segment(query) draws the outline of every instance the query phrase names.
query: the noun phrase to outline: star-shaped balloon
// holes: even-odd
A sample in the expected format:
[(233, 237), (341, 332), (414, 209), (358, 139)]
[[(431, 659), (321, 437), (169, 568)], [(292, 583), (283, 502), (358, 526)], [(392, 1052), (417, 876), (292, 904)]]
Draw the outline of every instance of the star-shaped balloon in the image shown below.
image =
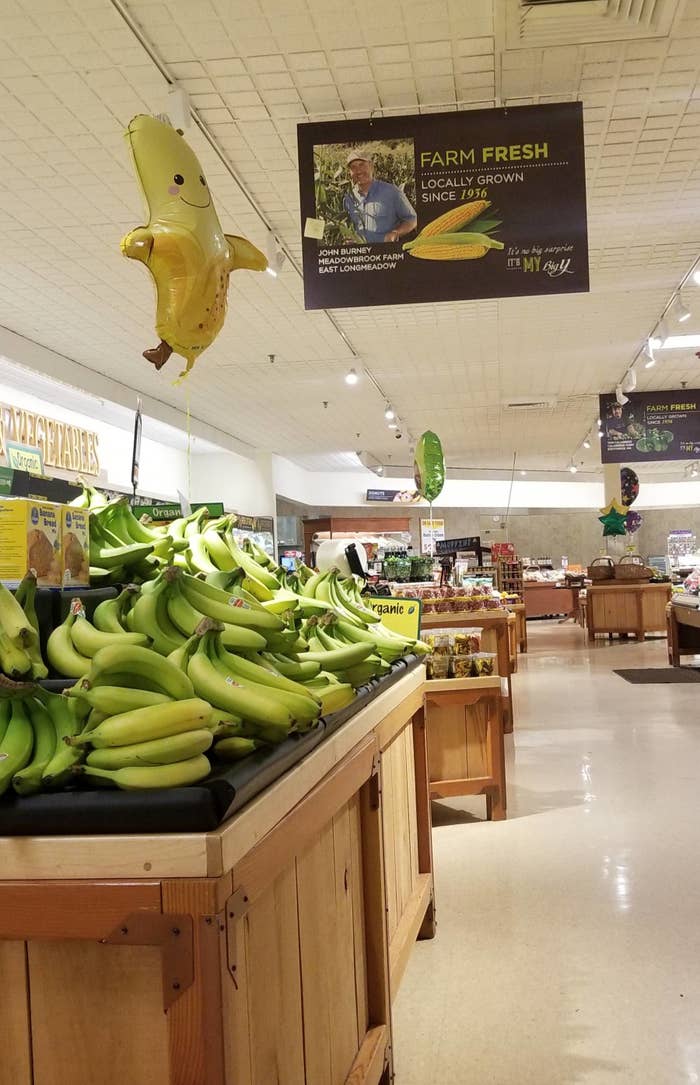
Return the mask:
[(603, 525), (603, 537), (607, 536), (626, 535), (626, 529), (625, 522), (628, 509), (613, 499), (608, 505), (600, 510), (602, 514), (598, 519)]

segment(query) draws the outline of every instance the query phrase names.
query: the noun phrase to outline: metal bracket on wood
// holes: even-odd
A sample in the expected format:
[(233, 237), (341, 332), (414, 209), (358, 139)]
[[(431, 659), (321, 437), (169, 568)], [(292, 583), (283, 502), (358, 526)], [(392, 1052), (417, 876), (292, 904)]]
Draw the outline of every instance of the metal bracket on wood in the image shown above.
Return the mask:
[(227, 966), (228, 974), (238, 990), (237, 975), (237, 962), (235, 950), (236, 942), (235, 925), (237, 921), (245, 916), (249, 907), (249, 898), (244, 887), (240, 887), (226, 900), (227, 955)]
[(371, 774), (368, 780), (369, 792), (370, 808), (374, 810), (379, 809), (380, 804), (381, 790), (380, 766), (381, 754), (377, 753), (373, 758)]
[(106, 938), (100, 940), (103, 944), (120, 945), (139, 945), (156, 946), (161, 949), (163, 1000), (164, 1013), (194, 982), (194, 957), (192, 916), (183, 914), (166, 914), (144, 911), (130, 913)]

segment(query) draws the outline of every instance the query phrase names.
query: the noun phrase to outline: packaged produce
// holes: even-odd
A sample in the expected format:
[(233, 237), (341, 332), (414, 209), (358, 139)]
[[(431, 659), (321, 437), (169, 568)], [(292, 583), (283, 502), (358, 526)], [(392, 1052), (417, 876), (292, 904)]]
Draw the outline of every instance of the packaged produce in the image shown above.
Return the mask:
[(67, 587), (90, 587), (89, 529), (89, 512), (83, 509), (61, 506), (62, 540), (62, 584)]
[(433, 655), (448, 655), (452, 649), (452, 635), (446, 631), (434, 631), (429, 634), (426, 641)]
[(481, 630), (474, 629), (467, 633), (456, 633), (454, 637), (454, 653), (458, 655), (471, 655), (480, 651), (481, 645)]
[(471, 677), (482, 677), (493, 676), (496, 669), (496, 653), (479, 652), (474, 654), (470, 657), (470, 666), (469, 673)]
[(29, 568), (35, 572), (39, 586), (57, 587), (61, 585), (62, 568), (61, 547), (61, 505), (25, 498), (8, 498), (0, 501), (0, 581), (11, 587), (17, 587)]
[(427, 677), (430, 679), (442, 679), (450, 677), (450, 664), (451, 656), (448, 654), (441, 654), (428, 657), (426, 665), (427, 671)]
[(472, 655), (459, 655), (455, 654), (450, 657), (450, 662), (449, 677), (454, 678), (462, 678), (469, 677), (471, 673), (472, 659)]

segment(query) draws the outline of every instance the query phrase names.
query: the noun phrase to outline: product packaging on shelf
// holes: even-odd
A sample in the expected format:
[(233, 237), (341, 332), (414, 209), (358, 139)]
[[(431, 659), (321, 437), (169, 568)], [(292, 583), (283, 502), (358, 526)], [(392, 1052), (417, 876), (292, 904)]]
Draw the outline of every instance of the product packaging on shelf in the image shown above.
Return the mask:
[(44, 587), (60, 587), (62, 575), (62, 548), (61, 544), (62, 528), (62, 505), (25, 498), (8, 498), (0, 502), (0, 580), (10, 587), (16, 587), (30, 568), (35, 572), (38, 585)]
[(65, 506), (61, 506), (62, 520), (62, 584), (66, 587), (89, 587), (90, 583), (89, 562), (89, 514), (88, 510)]

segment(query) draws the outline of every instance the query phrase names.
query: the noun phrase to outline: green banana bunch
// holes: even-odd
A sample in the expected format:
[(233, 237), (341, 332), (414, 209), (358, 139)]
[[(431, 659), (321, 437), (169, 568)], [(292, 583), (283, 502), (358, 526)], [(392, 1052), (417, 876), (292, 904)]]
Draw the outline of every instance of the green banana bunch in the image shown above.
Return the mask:
[(127, 617), (127, 624), (136, 631), (147, 636), (152, 642), (154, 650), (163, 656), (167, 656), (185, 643), (186, 637), (172, 622), (169, 614), (168, 601), (172, 585), (163, 572), (156, 580), (152, 590), (146, 593), (142, 590)]
[(32, 753), (35, 739), (31, 721), (24, 702), (19, 698), (13, 698), (10, 704), (10, 715), (6, 730), (0, 746), (0, 796), (8, 789), (15, 775), (22, 771), (29, 763)]
[[(178, 570), (171, 569), (165, 571), (164, 576), (169, 582), (169, 591), (167, 595), (167, 605), (168, 615), (172, 622), (183, 635), (191, 637), (205, 617), (203, 612), (195, 608), (184, 595)], [(265, 638), (253, 628), (226, 623), (222, 633), (222, 640), (226, 648), (253, 651), (264, 647), (266, 643)]]
[(200, 728), (160, 738), (119, 746), (93, 749), (86, 757), (86, 765), (97, 768), (111, 770), (141, 766), (173, 764), (188, 760), (206, 752), (212, 745), (214, 738), (212, 731), (207, 728)]
[(54, 752), (42, 773), (42, 786), (50, 788), (62, 787), (71, 777), (72, 768), (83, 759), (83, 751), (68, 745), (66, 741), (79, 733), (83, 729), (82, 707), (64, 695), (50, 693), (43, 691), (39, 696), (53, 723), (55, 738)]
[(261, 652), (261, 664), (272, 668), (273, 672), (299, 682), (305, 682), (318, 676), (321, 669), (321, 663), (303, 659), (296, 660), (283, 655), (266, 652)]
[(171, 764), (126, 767), (113, 770), (109, 770), (87, 765), (79, 766), (76, 771), (81, 775), (104, 782), (124, 790), (135, 790), (182, 787), (194, 784), (206, 778), (210, 772), (210, 764), (205, 755), (199, 754), (188, 759)]
[(173, 699), (165, 694), (147, 690), (117, 686), (102, 685), (90, 686), (86, 680), (78, 682), (66, 692), (69, 697), (78, 699), (89, 705), (91, 709), (103, 714), (105, 718), (141, 708), (161, 704), (172, 703)]
[(20, 795), (29, 795), (40, 791), (42, 787), (42, 777), (55, 752), (56, 746), (56, 733), (52, 719), (44, 705), (34, 698), (29, 696), (24, 703), (33, 733), (33, 748), (31, 756), (26, 765), (13, 775), (12, 784), (15, 792)]
[(71, 611), (62, 624), (56, 627), (51, 633), (47, 642), (46, 650), (48, 660), (55, 673), (64, 677), (80, 678), (90, 669), (91, 659), (76, 650), (72, 636), (72, 628), (76, 621), (78, 616), (75, 611)]
[(133, 585), (126, 585), (117, 597), (102, 601), (95, 609), (92, 620), (96, 628), (105, 633), (117, 633), (128, 632), (124, 624), (126, 612), (130, 609), (134, 596), (138, 594), (139, 589)]
[(270, 742), (280, 742), (286, 737), (293, 724), (292, 714), (277, 696), (278, 692), (267, 687), (261, 692), (235, 681), (232, 675), (226, 675), (216, 667), (211, 655), (216, 654), (215, 633), (211, 630), (203, 633), (196, 648), (189, 661), (187, 673), (198, 696), (204, 699), (216, 708), (230, 712), (244, 720), (255, 724), (260, 737)]
[(186, 674), (166, 658), (153, 650), (135, 645), (112, 645), (98, 651), (84, 672), (86, 681), (90, 687), (102, 685), (135, 687), (165, 694), (174, 701), (190, 699), (194, 696), (192, 684)]
[(35, 604), (37, 585), (36, 575), (31, 570), (25, 576), (19, 585), (14, 597), (21, 607), (35, 635), (26, 638), (25, 650), (31, 662), (31, 676), (36, 680), (48, 678), (48, 669), (41, 655), (40, 644), (40, 629)]
[(295, 686), (286, 679), (278, 678), (256, 664), (226, 652), (222, 648), (215, 634), (211, 640), (209, 657), (214, 666), (224, 678), (258, 694), (262, 697), (272, 697), (288, 710), (294, 722), (300, 730), (308, 728), (320, 715), (320, 705), (309, 690), (302, 686)]
[(82, 487), (82, 493), (68, 504), (72, 507), (94, 510), (107, 504), (107, 498), (99, 491), (86, 483), (81, 479), (77, 479)]
[(230, 736), (219, 740), (214, 747), (213, 752), (215, 757), (225, 761), (235, 761), (240, 760), (248, 756), (262, 745), (257, 740), (240, 736)]
[(269, 632), (282, 631), (285, 625), (277, 616), (246, 605), (241, 605), (242, 601), (206, 582), (183, 573), (180, 578), (183, 594), (192, 607), (211, 619), (232, 625), (243, 626), (263, 632), (266, 639)]
[(106, 570), (112, 570), (118, 566), (129, 567), (134, 566), (152, 553), (153, 549), (153, 543), (124, 543), (108, 528), (102, 525), (96, 517), (90, 516), (90, 565)]

